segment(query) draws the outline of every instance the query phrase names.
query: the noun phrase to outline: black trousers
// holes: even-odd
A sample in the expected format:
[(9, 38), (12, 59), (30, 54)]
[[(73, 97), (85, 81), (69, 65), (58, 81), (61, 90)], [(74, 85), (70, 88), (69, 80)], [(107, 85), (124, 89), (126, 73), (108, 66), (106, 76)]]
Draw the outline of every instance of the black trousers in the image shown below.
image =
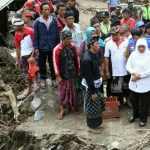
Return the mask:
[[(139, 118), (140, 116), (140, 122), (146, 123), (147, 121), (149, 109), (150, 95), (150, 91), (145, 93), (137, 93), (133, 91), (131, 91), (131, 101), (133, 109), (133, 118)], [(139, 102), (140, 100), (140, 104), (141, 110), (139, 110)]]
[(52, 52), (53, 51), (41, 52), (40, 50), (39, 55), (39, 60), (40, 74), (41, 79), (47, 79), (47, 75), (46, 62), (48, 57), (48, 63), (50, 68), (51, 78), (53, 80), (57, 79), (56, 78), (53, 65)]

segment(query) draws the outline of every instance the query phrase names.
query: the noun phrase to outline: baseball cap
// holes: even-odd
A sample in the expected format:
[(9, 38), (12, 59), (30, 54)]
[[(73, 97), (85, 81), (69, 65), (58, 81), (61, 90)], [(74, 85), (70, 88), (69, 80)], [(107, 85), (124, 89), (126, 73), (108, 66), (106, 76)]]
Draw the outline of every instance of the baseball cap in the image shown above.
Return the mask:
[(28, 17), (33, 16), (33, 12), (29, 11), (25, 11), (21, 14), (24, 16)]
[(125, 12), (130, 14), (130, 12), (129, 8), (124, 8), (122, 11), (122, 13), (126, 13)]
[(109, 13), (107, 12), (102, 12), (101, 15), (101, 17), (109, 17)]
[(12, 18), (12, 25), (23, 25), (24, 23), (24, 21), (20, 18)]
[(139, 26), (144, 26), (145, 25), (143, 21), (141, 20), (139, 21), (137, 21), (135, 27), (136, 28), (141, 27)]

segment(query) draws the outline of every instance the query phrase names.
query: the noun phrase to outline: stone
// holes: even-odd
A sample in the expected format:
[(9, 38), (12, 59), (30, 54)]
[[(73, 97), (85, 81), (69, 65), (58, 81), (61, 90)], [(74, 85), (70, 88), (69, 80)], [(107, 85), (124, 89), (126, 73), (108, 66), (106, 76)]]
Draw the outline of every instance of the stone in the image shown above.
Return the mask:
[(65, 150), (65, 149), (62, 145), (58, 145), (57, 149), (55, 150)]
[(52, 85), (52, 81), (49, 79), (46, 80), (46, 81), (48, 85)]
[(38, 98), (35, 97), (31, 103), (31, 108), (34, 110), (38, 108), (41, 104), (41, 100), (42, 99)]
[(54, 107), (55, 102), (53, 100), (49, 100), (48, 102), (48, 106), (52, 108), (53, 107)]
[(41, 120), (44, 116), (44, 111), (40, 110), (38, 110), (35, 112), (34, 119), (36, 121)]

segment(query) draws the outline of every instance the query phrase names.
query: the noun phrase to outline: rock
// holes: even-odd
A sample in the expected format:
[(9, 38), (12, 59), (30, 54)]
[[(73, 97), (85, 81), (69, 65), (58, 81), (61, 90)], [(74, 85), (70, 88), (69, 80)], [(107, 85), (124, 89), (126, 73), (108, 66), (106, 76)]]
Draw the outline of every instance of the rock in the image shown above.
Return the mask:
[(46, 80), (47, 84), (48, 85), (52, 85), (52, 81), (49, 79)]
[(109, 145), (108, 145), (107, 149), (110, 150), (119, 150), (119, 143), (118, 142), (114, 142), (112, 143)]
[(65, 148), (61, 145), (59, 145), (56, 150), (65, 150)]
[(31, 108), (34, 110), (38, 108), (41, 104), (41, 99), (35, 97), (31, 103)]
[(53, 100), (49, 100), (48, 103), (49, 108), (50, 107), (54, 107), (55, 102)]
[(41, 120), (44, 116), (44, 111), (39, 110), (35, 112), (34, 119), (36, 121)]
[(43, 99), (47, 99), (49, 95), (48, 94), (44, 94), (42, 98)]

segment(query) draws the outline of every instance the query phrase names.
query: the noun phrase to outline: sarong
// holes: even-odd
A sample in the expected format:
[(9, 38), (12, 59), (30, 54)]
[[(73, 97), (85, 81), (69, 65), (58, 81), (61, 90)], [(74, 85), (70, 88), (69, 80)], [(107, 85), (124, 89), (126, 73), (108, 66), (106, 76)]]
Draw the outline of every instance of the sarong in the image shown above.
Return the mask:
[(69, 79), (67, 80), (63, 80), (63, 84), (58, 83), (58, 100), (59, 104), (64, 106), (64, 105), (69, 107), (71, 110), (72, 106), (75, 107), (76, 107), (79, 101), (77, 95), (76, 90), (74, 85), (74, 81), (73, 79)]
[(87, 126), (93, 128), (100, 126), (102, 123), (102, 119), (101, 115), (104, 110), (105, 106), (103, 95), (104, 94), (101, 94), (98, 90), (97, 94), (98, 92), (98, 99), (96, 101), (92, 100), (91, 95), (91, 93), (89, 91), (83, 90), (84, 104), (84, 111), (86, 115)]

